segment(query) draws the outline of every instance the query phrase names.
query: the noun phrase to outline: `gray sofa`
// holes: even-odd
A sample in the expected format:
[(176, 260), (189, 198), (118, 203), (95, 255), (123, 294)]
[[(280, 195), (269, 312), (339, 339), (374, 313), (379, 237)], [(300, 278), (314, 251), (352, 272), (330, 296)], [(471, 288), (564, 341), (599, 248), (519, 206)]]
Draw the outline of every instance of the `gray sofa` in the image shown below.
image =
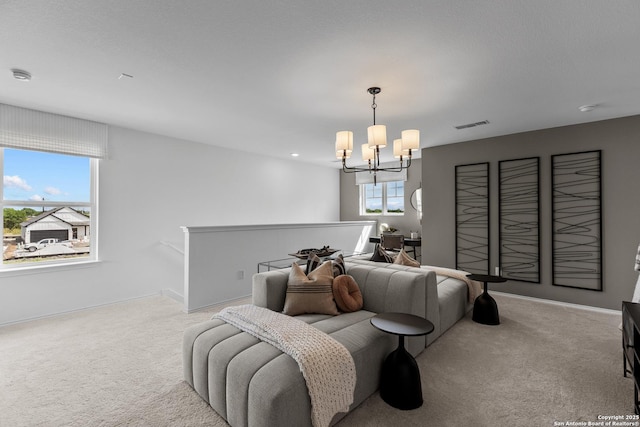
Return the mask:
[(424, 317), (432, 322), (435, 327), (434, 333), (427, 335), (427, 345), (429, 345), (461, 319), (473, 308), (473, 304), (468, 302), (468, 285), (463, 281), (443, 275), (439, 275), (432, 271), (428, 265), (421, 265), (420, 268), (381, 262), (370, 261), (371, 253), (347, 258), (347, 262), (353, 264), (366, 265), (402, 271), (427, 271), (426, 294), (426, 312)]
[[(204, 400), (232, 426), (311, 426), (310, 401), (304, 379), (295, 361), (272, 346), (218, 319), (214, 319), (191, 327), (185, 331), (183, 343), (184, 378)], [(357, 381), (351, 410), (377, 390), (381, 365), (384, 359), (397, 345), (397, 337), (377, 330), (370, 323), (370, 318), (381, 312), (405, 312), (429, 318), (437, 328), (429, 337), (429, 341), (423, 336), (406, 339), (406, 348), (415, 356), (425, 349), (428, 343), (441, 334), (442, 326), (436, 276), (433, 271), (376, 265), (347, 260), (346, 267), (347, 273), (355, 278), (363, 294), (364, 306), (360, 311), (333, 316), (314, 314), (296, 316), (332, 336), (349, 350), (355, 362)], [(284, 306), (289, 269), (256, 274), (253, 278), (253, 304), (281, 312)], [(335, 415), (332, 424), (344, 417), (343, 413)]]

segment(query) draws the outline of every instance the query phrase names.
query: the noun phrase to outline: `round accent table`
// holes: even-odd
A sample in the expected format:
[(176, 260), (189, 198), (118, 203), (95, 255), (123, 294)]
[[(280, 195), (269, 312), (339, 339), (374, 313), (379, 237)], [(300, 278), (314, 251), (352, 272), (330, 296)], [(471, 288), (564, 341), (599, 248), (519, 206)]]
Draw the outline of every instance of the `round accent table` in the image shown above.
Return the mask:
[(476, 274), (468, 274), (467, 277), (472, 280), (484, 282), (484, 292), (475, 299), (472, 320), (478, 323), (489, 325), (499, 325), (500, 323), (498, 309), (495, 299), (488, 294), (488, 283), (500, 283), (508, 281), (503, 277), (499, 276)]
[(370, 319), (371, 324), (379, 330), (399, 336), (397, 349), (390, 353), (384, 361), (381, 372), (380, 385), (380, 393), (383, 400), (393, 407), (404, 410), (416, 409), (423, 404), (420, 374), (418, 365), (413, 357), (404, 347), (404, 337), (425, 335), (433, 332), (434, 326), (430, 321), (415, 315), (403, 313), (381, 313)]

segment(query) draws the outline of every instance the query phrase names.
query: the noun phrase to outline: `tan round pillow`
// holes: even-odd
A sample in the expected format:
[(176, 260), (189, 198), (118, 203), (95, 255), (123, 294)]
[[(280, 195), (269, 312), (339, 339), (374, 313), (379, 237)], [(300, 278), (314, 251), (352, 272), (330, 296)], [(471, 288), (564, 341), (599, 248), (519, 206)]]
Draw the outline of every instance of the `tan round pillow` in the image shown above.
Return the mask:
[(342, 312), (352, 312), (360, 310), (363, 306), (363, 298), (359, 288), (354, 278), (349, 275), (339, 275), (333, 279), (333, 293), (336, 304)]

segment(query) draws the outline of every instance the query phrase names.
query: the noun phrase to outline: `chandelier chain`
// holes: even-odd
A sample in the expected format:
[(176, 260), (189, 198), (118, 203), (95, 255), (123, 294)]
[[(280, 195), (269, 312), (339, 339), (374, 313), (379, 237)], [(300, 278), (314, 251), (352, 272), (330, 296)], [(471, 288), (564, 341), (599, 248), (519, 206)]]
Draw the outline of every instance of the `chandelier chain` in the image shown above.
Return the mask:
[(371, 107), (372, 107), (373, 113), (373, 125), (376, 125), (376, 111), (377, 105), (375, 100), (376, 96), (375, 93), (371, 96), (373, 96), (373, 99)]

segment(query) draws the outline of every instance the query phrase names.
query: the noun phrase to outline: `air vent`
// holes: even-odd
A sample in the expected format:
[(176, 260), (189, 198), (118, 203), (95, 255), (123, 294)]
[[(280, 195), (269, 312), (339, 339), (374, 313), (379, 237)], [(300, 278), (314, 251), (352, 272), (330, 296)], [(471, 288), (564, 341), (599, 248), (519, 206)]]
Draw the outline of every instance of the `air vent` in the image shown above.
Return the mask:
[(489, 124), (489, 120), (485, 120), (483, 121), (472, 123), (461, 125), (455, 126), (455, 128), (459, 130), (463, 129), (470, 128), (483, 125)]

